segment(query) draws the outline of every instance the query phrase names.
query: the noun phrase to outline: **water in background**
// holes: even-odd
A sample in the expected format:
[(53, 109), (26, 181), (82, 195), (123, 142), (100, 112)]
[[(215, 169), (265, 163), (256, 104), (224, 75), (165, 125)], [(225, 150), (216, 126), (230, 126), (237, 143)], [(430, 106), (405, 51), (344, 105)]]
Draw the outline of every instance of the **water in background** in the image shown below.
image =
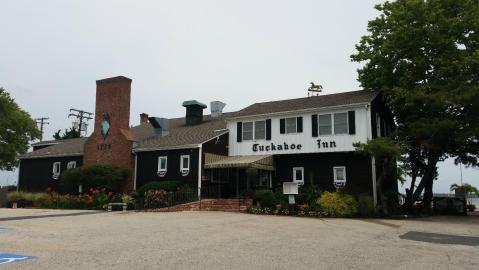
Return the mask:
[(471, 204), (473, 204), (477, 207), (475, 208), (479, 208), (479, 198), (471, 198), (467, 200), (473, 203)]

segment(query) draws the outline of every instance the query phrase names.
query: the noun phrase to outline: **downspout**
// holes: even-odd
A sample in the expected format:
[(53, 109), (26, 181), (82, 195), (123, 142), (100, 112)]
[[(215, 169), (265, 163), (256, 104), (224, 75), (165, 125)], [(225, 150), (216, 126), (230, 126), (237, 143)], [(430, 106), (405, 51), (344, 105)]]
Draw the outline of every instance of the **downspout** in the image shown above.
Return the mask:
[(198, 200), (201, 200), (201, 192), (202, 168), (202, 144), (199, 144), (198, 147)]
[[(371, 163), (372, 169), (371, 167), (372, 173), (372, 189), (374, 206), (376, 207), (377, 205), (377, 193), (376, 180), (377, 182), (376, 173), (376, 167), (375, 158), (371, 156)], [(373, 138), (372, 137), (372, 126), (371, 113), (370, 109), (372, 104), (368, 104), (364, 107), (366, 107), (366, 111), (367, 129), (367, 139), (368, 141)]]
[(17, 192), (19, 191), (20, 181), (21, 166), (20, 168), (21, 164), (21, 160), (20, 158), (18, 168), (18, 172), (17, 187)]
[(135, 160), (134, 169), (133, 190), (136, 190), (137, 188), (137, 159), (138, 153), (135, 153)]
[(373, 197), (374, 205), (376, 208), (377, 204), (377, 196), (376, 179), (376, 167), (375, 158), (373, 157), (371, 157), (372, 175), (372, 181)]

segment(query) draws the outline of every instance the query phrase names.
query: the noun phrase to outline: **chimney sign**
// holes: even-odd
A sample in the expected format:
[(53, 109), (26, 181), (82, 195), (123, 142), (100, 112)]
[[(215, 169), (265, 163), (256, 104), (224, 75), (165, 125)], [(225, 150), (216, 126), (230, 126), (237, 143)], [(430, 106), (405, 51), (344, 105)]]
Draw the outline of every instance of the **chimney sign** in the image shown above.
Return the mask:
[(108, 135), (110, 128), (110, 117), (108, 113), (103, 113), (103, 119), (101, 123), (101, 136), (102, 134), (104, 141)]

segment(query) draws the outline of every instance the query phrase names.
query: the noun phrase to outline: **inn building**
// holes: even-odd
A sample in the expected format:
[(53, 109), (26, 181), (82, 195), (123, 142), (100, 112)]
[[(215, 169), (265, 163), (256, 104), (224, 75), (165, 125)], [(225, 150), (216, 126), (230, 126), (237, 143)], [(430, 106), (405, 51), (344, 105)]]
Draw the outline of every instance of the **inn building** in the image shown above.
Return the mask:
[[(354, 193), (367, 193), (376, 198), (376, 176), (381, 172), (372, 157), (356, 152), (353, 146), (355, 142), (366, 142), (370, 139), (388, 135), (395, 129), (391, 114), (379, 92), (362, 90), (301, 98), (257, 103), (235, 112), (223, 112), (224, 103), (216, 101), (210, 103), (211, 114), (204, 113), (208, 106), (196, 100), (188, 100), (181, 104), (185, 109), (184, 117), (170, 119), (140, 114), (140, 125), (130, 126), (130, 107), (131, 79), (121, 76), (97, 81), (95, 117), (95, 129), (88, 138), (33, 143), (33, 151), (20, 156), (19, 190), (40, 191), (50, 188), (61, 190), (61, 173), (73, 167), (95, 164), (112, 164), (129, 167), (133, 173), (124, 190), (134, 190), (151, 181), (176, 180), (198, 190), (199, 195), (206, 197), (234, 197), (251, 195), (254, 190), (267, 188), (272, 189), (281, 187), (283, 182), (296, 182), (300, 185), (316, 185), (323, 191), (341, 188)], [(397, 194), (397, 183), (384, 183), (383, 187), (386, 194)]]

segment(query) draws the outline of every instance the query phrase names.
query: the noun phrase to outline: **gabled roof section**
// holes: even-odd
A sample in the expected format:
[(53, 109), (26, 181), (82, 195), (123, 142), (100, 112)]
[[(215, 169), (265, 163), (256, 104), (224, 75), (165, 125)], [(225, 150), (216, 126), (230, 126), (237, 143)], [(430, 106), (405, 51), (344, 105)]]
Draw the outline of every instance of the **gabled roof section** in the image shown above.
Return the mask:
[(212, 139), (227, 132), (225, 118), (232, 113), (225, 113), (220, 117), (211, 117), (209, 114), (204, 116), (202, 123), (195, 125), (185, 125), (185, 118), (179, 118), (169, 119), (169, 132), (167, 135), (163, 136), (156, 134), (154, 129), (149, 122), (132, 128), (132, 132), (135, 134), (137, 145), (134, 151), (151, 151), (159, 149), (164, 149), (180, 147), (188, 148), (196, 146)]
[(231, 118), (250, 116), (269, 114), (302, 110), (340, 106), (365, 103), (369, 103), (380, 93), (376, 91), (364, 90), (358, 90), (360, 91), (355, 91), (324, 95), (301, 98), (284, 100), (256, 103), (245, 108), (233, 114)]
[(68, 139), (55, 141), (56, 143), (44, 148), (35, 151), (29, 152), (19, 156), (19, 159), (42, 158), (52, 157), (73, 156), (83, 156), (83, 147), (85, 142), (87, 138), (75, 138), (73, 139)]

